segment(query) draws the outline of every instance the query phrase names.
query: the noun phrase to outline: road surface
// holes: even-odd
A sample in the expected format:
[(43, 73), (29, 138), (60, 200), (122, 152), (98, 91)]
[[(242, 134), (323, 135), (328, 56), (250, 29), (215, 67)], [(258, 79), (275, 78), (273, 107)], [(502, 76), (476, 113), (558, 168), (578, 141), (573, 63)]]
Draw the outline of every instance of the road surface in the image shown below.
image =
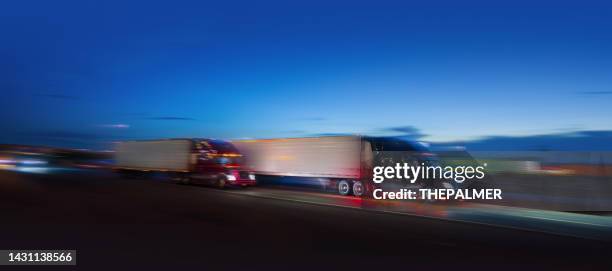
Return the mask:
[[(3, 171), (0, 175), (0, 209), (2, 216), (0, 227), (0, 249), (77, 249), (77, 268), (107, 270), (115, 268), (210, 269), (334, 269), (342, 268), (380, 270), (387, 268), (413, 269), (419, 267), (456, 268), (524, 268), (535, 269), (552, 268), (582, 270), (610, 269), (610, 241), (570, 237), (531, 231), (417, 216), (344, 207), (252, 195), (266, 188), (255, 188), (247, 190), (221, 190), (199, 186), (179, 185), (165, 179), (123, 179), (109, 172), (101, 171), (68, 172), (53, 174), (31, 174)], [(45, 270), (66, 270), (66, 267), (40, 267)]]

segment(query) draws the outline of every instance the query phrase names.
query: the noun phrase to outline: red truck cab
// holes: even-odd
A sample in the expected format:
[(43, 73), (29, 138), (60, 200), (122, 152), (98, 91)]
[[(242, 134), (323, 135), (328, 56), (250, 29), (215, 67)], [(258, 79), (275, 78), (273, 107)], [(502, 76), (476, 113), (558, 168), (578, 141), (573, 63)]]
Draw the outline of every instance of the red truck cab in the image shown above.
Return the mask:
[(222, 188), (228, 186), (241, 186), (243, 187), (256, 185), (256, 181), (254, 173), (243, 167), (243, 158), (241, 153), (229, 142), (221, 140), (203, 139), (195, 139), (193, 147), (193, 157), (197, 160), (193, 163), (194, 169), (190, 181), (210, 184)]

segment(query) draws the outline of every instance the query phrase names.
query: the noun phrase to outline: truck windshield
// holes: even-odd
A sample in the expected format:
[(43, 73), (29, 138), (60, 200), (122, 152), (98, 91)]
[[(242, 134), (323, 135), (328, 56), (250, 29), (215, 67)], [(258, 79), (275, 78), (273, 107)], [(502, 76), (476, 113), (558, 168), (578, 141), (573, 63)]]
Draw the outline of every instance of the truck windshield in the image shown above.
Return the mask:
[(225, 141), (219, 140), (211, 140), (207, 142), (212, 146), (212, 148), (215, 150), (219, 153), (230, 154), (239, 154), (239, 151), (230, 143)]
[(371, 143), (372, 151), (377, 152), (411, 152), (426, 152), (428, 151), (426, 147), (421, 145), (418, 143), (413, 143), (403, 140), (395, 138), (370, 138), (369, 140)]
[(206, 142), (214, 152), (213, 156), (216, 163), (226, 166), (238, 166), (243, 163), (241, 155), (235, 146), (228, 142), (220, 140), (210, 140)]
[(367, 140), (371, 143), (373, 156), (373, 164), (380, 166), (393, 166), (397, 163), (406, 163), (414, 165), (418, 165), (424, 163), (428, 165), (436, 163), (436, 159), (434, 158), (426, 147), (417, 142), (411, 142), (395, 138), (370, 138)]

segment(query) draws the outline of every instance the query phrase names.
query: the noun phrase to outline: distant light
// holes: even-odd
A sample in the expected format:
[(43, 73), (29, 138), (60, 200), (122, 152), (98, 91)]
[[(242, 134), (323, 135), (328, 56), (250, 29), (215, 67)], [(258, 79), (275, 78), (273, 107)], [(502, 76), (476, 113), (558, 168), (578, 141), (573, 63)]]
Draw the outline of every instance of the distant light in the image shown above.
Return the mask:
[(2, 170), (13, 169), (15, 166), (11, 164), (0, 164), (0, 170)]
[(15, 163), (15, 160), (7, 159), (0, 159), (0, 164), (10, 164)]
[(47, 162), (46, 161), (36, 160), (21, 160), (20, 163), (28, 165), (34, 165), (47, 164)]
[(17, 167), (16, 170), (20, 172), (33, 173), (37, 173), (44, 174), (49, 172), (49, 170), (48, 168), (34, 167)]

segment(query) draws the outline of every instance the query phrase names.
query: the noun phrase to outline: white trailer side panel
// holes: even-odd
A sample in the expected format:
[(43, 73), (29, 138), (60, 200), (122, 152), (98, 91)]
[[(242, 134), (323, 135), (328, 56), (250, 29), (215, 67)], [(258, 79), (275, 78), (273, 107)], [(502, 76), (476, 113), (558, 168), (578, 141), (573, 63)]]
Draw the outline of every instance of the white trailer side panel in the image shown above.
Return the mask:
[(260, 174), (284, 176), (321, 177), (348, 178), (359, 178), (361, 162), (361, 138), (357, 136), (298, 138), (279, 139), (245, 140), (232, 142), (246, 158), (246, 166)]
[(191, 150), (191, 142), (188, 140), (160, 140), (158, 141), (131, 141), (118, 143), (115, 153), (115, 160), (117, 168), (122, 168), (146, 170), (186, 171), (190, 170)]

